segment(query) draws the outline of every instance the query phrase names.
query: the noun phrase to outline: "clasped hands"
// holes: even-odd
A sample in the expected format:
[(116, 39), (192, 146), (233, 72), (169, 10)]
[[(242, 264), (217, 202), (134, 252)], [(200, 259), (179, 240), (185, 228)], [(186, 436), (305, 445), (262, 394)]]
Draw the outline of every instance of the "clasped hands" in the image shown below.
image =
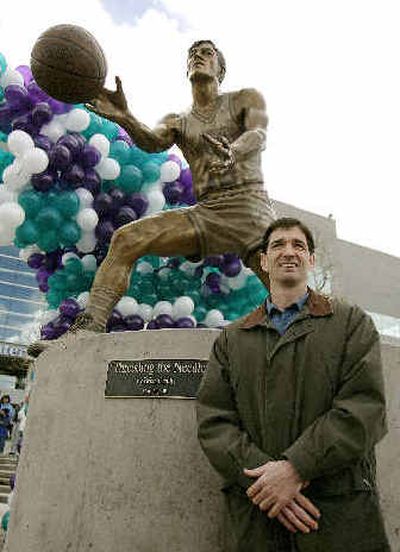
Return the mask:
[(297, 472), (289, 461), (282, 460), (280, 461), (270, 461), (265, 464), (254, 469), (245, 469), (243, 474), (257, 480), (247, 489), (247, 495), (249, 499), (271, 518), (276, 518), (292, 533), (299, 531), (306, 533), (319, 528), (316, 520), (320, 517), (320, 512), (309, 499), (300, 492), (308, 485), (308, 482), (302, 482)]

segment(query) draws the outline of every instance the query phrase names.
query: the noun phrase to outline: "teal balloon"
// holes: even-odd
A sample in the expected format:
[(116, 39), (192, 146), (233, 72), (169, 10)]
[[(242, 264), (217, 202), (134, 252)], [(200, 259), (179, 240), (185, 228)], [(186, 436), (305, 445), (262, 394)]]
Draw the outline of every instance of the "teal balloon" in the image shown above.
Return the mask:
[(102, 121), (101, 117), (96, 114), (92, 112), (90, 112), (90, 123), (86, 130), (82, 131), (81, 133), (87, 140), (91, 139), (89, 138), (95, 134), (100, 133), (101, 133), (102, 127)]
[(157, 303), (159, 299), (157, 295), (158, 294), (152, 293), (148, 294), (145, 294), (141, 295), (141, 299), (140, 301), (141, 303), (145, 303), (150, 305), (153, 306)]
[(199, 306), (194, 309), (193, 314), (193, 315), (199, 323), (200, 322), (204, 319), (207, 313), (207, 309), (206, 308), (202, 306)]
[(84, 271), (82, 264), (80, 260), (75, 258), (72, 258), (67, 261), (64, 266), (64, 270), (65, 274), (72, 274), (79, 275), (83, 274), (83, 269)]
[[(9, 522), (10, 514), (10, 510), (9, 510), (2, 516), (1, 525), (3, 531), (7, 531)], [(0, 56), (2, 55), (1, 53)]]
[(16, 239), (20, 242), (24, 243), (27, 245), (31, 245), (37, 242), (39, 237), (39, 233), (35, 224), (30, 220), (25, 220), (23, 224), (19, 226), (16, 230)]
[(200, 304), (200, 303), (202, 300), (201, 294), (196, 290), (191, 290), (186, 292), (186, 295), (190, 297), (196, 305)]
[(73, 191), (66, 191), (59, 194), (54, 200), (54, 205), (65, 218), (76, 216), (79, 210), (80, 204), (78, 195)]
[(61, 292), (53, 289), (50, 289), (46, 294), (46, 298), (47, 302), (51, 308), (57, 308), (63, 299), (65, 294)]
[(44, 204), (42, 197), (42, 194), (33, 190), (26, 190), (20, 194), (18, 198), (18, 202), (25, 212), (27, 218), (33, 218), (37, 216)]
[(142, 170), (143, 177), (144, 181), (149, 182), (147, 183), (152, 183), (160, 179), (160, 167), (156, 162), (148, 161), (143, 165)]
[(60, 239), (61, 243), (65, 246), (71, 246), (77, 243), (81, 236), (81, 230), (75, 221), (68, 221), (63, 224), (60, 230)]
[(141, 187), (143, 179), (142, 171), (134, 165), (126, 165), (121, 167), (121, 171), (119, 176), (116, 181), (119, 186), (123, 191), (127, 193), (131, 193), (138, 192)]
[(46, 204), (47, 205), (53, 207), (51, 206), (57, 205), (57, 202), (59, 197), (59, 193), (54, 191), (50, 191), (43, 194), (43, 197)]
[(159, 165), (160, 165), (166, 161), (168, 160), (168, 152), (166, 151), (162, 152), (148, 154), (151, 161), (156, 163)]
[(125, 141), (121, 140), (116, 140), (115, 142), (111, 143), (109, 157), (111, 157), (118, 161), (121, 166), (129, 163), (130, 149), (128, 145)]
[(79, 286), (80, 278), (80, 274), (68, 273), (66, 277), (66, 289), (72, 292), (76, 290)]
[(47, 229), (49, 230), (42, 231), (39, 236), (37, 243), (40, 249), (44, 250), (45, 252), (49, 252), (53, 251), (58, 248), (59, 243), (59, 239), (57, 230)]
[(58, 229), (63, 221), (63, 217), (62, 216), (57, 208), (50, 206), (42, 208), (36, 217), (35, 222), (37, 226), (40, 230), (54, 229)]
[[(0, 149), (0, 174), (2, 174), (6, 167), (13, 163), (14, 159), (15, 159), (14, 155), (10, 152)], [(8, 136), (4, 133), (3, 134), (2, 132), (3, 136), (0, 136), (1, 141), (7, 141)], [(0, 86), (0, 90), (2, 90), (1, 88)]]
[(110, 142), (113, 142), (117, 138), (119, 131), (119, 129), (117, 125), (111, 121), (107, 120), (108, 119), (103, 119), (103, 123), (101, 131), (103, 135), (107, 137)]
[(0, 74), (3, 74), (7, 68), (7, 62), (5, 57), (1, 52), (0, 55)]
[(139, 148), (135, 146), (130, 149), (129, 163), (134, 165), (140, 169), (141, 169), (146, 162), (148, 162), (149, 158), (149, 154), (145, 152)]

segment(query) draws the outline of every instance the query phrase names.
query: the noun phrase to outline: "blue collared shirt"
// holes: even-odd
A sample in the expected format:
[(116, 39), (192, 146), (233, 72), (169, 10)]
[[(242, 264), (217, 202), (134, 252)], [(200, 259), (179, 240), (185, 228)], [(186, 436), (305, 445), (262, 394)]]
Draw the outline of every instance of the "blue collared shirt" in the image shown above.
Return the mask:
[(283, 310), (280, 309), (270, 300), (270, 296), (268, 296), (265, 303), (267, 311), (271, 321), (282, 337), (294, 319), (302, 309), (308, 297), (309, 293), (307, 291), (303, 296), (291, 305)]

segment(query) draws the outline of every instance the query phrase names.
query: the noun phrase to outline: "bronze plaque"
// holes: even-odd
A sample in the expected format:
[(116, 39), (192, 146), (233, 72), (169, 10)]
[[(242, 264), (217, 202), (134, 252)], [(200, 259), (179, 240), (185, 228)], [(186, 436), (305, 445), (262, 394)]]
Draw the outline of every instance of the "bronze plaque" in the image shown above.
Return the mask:
[(197, 359), (142, 359), (140, 360), (113, 360), (108, 363), (107, 379), (105, 393), (105, 398), (178, 398), (195, 399), (202, 376), (206, 369), (208, 361)]

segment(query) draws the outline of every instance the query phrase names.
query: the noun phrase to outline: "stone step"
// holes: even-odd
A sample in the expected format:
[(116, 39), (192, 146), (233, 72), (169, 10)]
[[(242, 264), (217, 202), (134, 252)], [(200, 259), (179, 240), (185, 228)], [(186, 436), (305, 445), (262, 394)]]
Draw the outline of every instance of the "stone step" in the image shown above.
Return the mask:
[(2, 493), (7, 494), (11, 492), (11, 488), (9, 484), (0, 484), (0, 493)]
[(9, 494), (8, 496), (8, 494), (0, 493), (0, 503), (7, 503), (8, 501)]

